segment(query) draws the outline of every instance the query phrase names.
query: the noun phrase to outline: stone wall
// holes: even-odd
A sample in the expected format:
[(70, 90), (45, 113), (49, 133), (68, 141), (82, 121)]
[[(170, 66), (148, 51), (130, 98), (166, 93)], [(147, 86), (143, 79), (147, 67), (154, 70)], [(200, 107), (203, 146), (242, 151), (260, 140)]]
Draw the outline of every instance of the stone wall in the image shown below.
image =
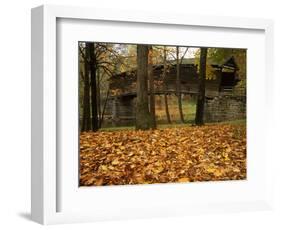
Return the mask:
[(246, 117), (246, 97), (244, 96), (233, 96), (221, 95), (213, 98), (206, 99), (205, 104), (204, 118), (205, 122), (215, 122), (228, 121), (241, 119), (245, 119)]
[[(220, 92), (220, 96), (206, 97), (205, 104), (204, 118), (205, 122), (217, 122), (237, 120), (246, 118), (246, 96), (242, 95), (230, 95), (226, 92)], [(132, 97), (118, 98), (120, 97), (113, 97), (108, 100), (106, 108), (105, 113), (103, 124), (104, 127), (111, 126), (131, 126), (135, 124), (135, 103), (136, 98)]]
[(111, 126), (131, 126), (135, 124), (135, 98), (124, 97), (124, 98), (117, 97), (113, 97), (108, 99), (105, 111), (103, 125), (104, 127)]

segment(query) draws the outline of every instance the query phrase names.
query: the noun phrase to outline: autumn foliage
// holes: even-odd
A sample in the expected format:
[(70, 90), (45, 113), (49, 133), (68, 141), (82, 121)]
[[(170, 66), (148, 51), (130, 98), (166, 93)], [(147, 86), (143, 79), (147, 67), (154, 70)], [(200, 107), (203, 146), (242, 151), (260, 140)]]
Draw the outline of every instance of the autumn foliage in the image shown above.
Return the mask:
[(191, 126), (176, 128), (170, 128), (144, 131), (126, 130), (110, 132), (82, 132), (80, 136), (80, 186), (120, 185), (129, 184), (144, 184), (178, 182), (214, 181), (229, 180), (237, 180), (246, 179), (246, 130), (245, 125), (207, 125), (205, 126)]

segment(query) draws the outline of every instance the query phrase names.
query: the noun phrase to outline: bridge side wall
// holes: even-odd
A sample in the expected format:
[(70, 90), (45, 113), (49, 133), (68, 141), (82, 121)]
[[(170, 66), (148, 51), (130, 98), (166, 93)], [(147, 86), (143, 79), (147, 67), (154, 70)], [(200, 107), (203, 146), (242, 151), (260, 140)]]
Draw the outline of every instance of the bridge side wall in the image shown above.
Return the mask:
[[(220, 95), (209, 98), (211, 97), (205, 99), (205, 105), (204, 118), (205, 122), (219, 122), (235, 120), (244, 119), (246, 118), (246, 96), (241, 96)], [(109, 100), (106, 107), (105, 117), (104, 122), (104, 126), (130, 126), (134, 125), (135, 121), (135, 97), (124, 97), (126, 98), (118, 97), (114, 97)]]
[(225, 96), (217, 96), (211, 99), (206, 99), (205, 104), (204, 118), (205, 122), (218, 122), (236, 120), (241, 119), (245, 119), (246, 117), (246, 97), (244, 96), (229, 96), (223, 95)]

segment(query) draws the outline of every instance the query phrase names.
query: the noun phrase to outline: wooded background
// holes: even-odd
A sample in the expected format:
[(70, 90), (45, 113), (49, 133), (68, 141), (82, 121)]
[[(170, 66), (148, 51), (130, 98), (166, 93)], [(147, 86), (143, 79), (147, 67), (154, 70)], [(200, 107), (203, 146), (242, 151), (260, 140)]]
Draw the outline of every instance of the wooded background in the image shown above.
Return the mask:
[[(242, 49), (195, 47), (189, 47), (150, 45), (118, 44), (108, 43), (86, 42), (79, 42), (79, 79), (80, 85), (79, 89), (80, 93), (80, 127), (81, 131), (96, 131), (106, 126), (109, 107), (115, 107), (109, 101), (116, 97), (120, 96), (120, 90), (131, 78), (130, 93), (134, 92), (136, 99), (132, 104), (132, 108), (128, 105), (126, 110), (134, 110), (134, 118), (131, 124), (137, 129), (143, 130), (156, 128), (158, 122), (162, 123), (157, 115), (162, 112), (156, 99), (159, 95), (164, 102), (165, 119), (164, 123), (170, 124), (174, 122), (183, 124), (187, 122), (185, 117), (189, 119), (189, 122), (199, 125), (204, 125), (204, 109), (206, 102), (206, 83), (216, 80), (218, 74), (214, 74), (214, 68), (218, 69), (222, 72), (223, 68), (229, 71), (225, 66), (226, 61), (231, 60), (233, 66), (228, 67), (232, 71), (235, 81), (231, 87), (231, 93), (229, 90), (227, 95), (235, 95), (235, 88), (243, 88), (243, 96), (246, 97), (246, 50)], [(184, 73), (183, 67), (194, 69), (197, 83), (195, 89), (185, 90), (182, 78), (185, 77), (190, 78), (189, 73)], [(192, 115), (185, 114), (183, 107), (183, 97), (189, 99), (184, 101), (184, 107), (191, 105), (193, 111)], [(168, 87), (167, 79), (172, 72), (175, 72), (171, 79), (174, 83), (172, 89)], [(174, 118), (175, 112), (175, 106), (176, 104), (178, 117), (175, 119), (171, 119), (171, 114)], [(158, 76), (154, 73), (158, 67)], [(112, 87), (114, 80), (117, 87)], [(161, 93), (159, 93), (159, 85), (161, 85)], [(221, 86), (217, 91), (221, 94)], [(221, 79), (217, 84), (221, 84)]]

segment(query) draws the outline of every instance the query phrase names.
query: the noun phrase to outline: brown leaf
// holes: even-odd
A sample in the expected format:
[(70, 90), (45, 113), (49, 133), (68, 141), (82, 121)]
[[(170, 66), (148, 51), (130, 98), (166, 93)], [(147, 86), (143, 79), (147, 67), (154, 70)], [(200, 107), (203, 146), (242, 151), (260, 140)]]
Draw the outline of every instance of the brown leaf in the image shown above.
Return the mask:
[(181, 183), (185, 182), (189, 182), (191, 180), (189, 178), (185, 177), (178, 179), (178, 182), (182, 182)]

